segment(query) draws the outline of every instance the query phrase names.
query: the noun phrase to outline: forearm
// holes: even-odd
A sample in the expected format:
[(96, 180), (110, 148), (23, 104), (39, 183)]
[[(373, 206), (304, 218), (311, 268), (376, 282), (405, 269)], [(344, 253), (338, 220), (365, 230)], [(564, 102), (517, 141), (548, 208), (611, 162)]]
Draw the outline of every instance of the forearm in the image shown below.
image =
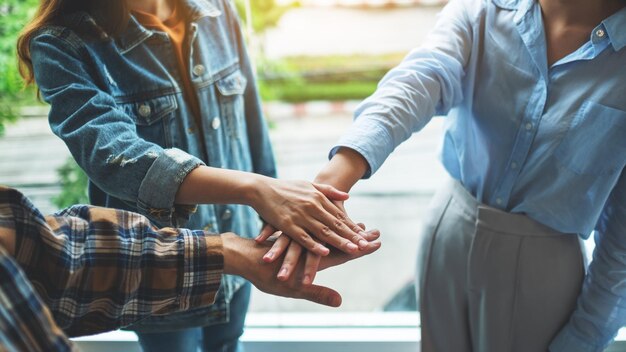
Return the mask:
[[(45, 302), (50, 308), (58, 324), (70, 337), (101, 332), (126, 326), (151, 315), (178, 311), (211, 304), (220, 284), (223, 263), (221, 253), (221, 242), (219, 236), (208, 236), (202, 231), (178, 230), (169, 228), (157, 229), (144, 217), (138, 214), (103, 208), (77, 206), (51, 217), (46, 217), (47, 227), (20, 237), (16, 250), (16, 258), (36, 287), (40, 289)], [(103, 311), (102, 302), (105, 300), (110, 302)]]
[(259, 187), (262, 183), (270, 179), (256, 174), (233, 170), (216, 168), (204, 166), (200, 166), (189, 172), (181, 184), (176, 195), (175, 201), (179, 204), (238, 204), (253, 205), (254, 201), (259, 197), (258, 193)]
[(337, 152), (315, 178), (315, 182), (330, 185), (342, 191), (347, 192), (365, 175), (369, 168), (368, 162), (362, 155), (352, 149), (346, 148), (340, 148)]
[[(255, 265), (254, 252), (255, 243), (252, 241), (238, 236), (232, 233), (225, 233), (221, 235), (223, 250), (223, 269), (225, 274), (235, 275), (245, 277), (249, 277), (251, 270), (251, 266)], [(262, 264), (259, 260), (257, 264)]]

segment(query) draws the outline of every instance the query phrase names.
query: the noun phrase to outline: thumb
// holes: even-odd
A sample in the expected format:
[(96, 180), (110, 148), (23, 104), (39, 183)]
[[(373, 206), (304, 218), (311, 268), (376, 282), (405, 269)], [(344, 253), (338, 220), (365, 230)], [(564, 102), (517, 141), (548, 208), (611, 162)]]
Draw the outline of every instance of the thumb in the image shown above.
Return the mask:
[(265, 224), (260, 233), (255, 239), (256, 243), (261, 243), (265, 241), (277, 231), (273, 226), (269, 224)]
[(336, 291), (330, 288), (324, 286), (312, 285), (303, 286), (299, 289), (300, 291), (300, 298), (316, 303), (328, 306), (335, 307), (339, 307), (342, 302), (342, 298), (340, 294)]
[(320, 184), (314, 183), (313, 186), (319, 191), (332, 201), (344, 201), (348, 199), (349, 198), (349, 194), (341, 191), (332, 186), (325, 184)]

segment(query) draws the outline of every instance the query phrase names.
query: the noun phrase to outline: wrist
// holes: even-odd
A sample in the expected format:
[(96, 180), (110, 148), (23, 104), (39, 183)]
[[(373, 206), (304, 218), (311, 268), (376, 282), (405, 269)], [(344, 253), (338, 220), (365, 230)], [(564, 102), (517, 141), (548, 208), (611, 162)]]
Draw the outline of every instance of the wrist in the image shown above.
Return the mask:
[(237, 275), (241, 275), (242, 253), (242, 247), (240, 242), (241, 238), (233, 233), (225, 233), (220, 235), (222, 240), (223, 250), (222, 249), (224, 266), (223, 270), (225, 274)]
[(263, 253), (261, 253), (256, 249), (254, 240), (243, 238), (231, 232), (220, 234), (222, 240), (224, 264), (223, 270), (225, 274), (228, 274), (240, 276), (250, 280), (253, 273), (253, 269), (258, 263)]
[(240, 185), (241, 203), (252, 207), (256, 209), (257, 206), (262, 198), (261, 193), (261, 187), (267, 181), (263, 179), (265, 178), (270, 179), (264, 176), (252, 173), (244, 173)]
[(354, 150), (345, 147), (339, 149), (337, 152), (327, 164), (319, 173), (315, 179), (315, 183), (321, 183), (330, 185), (344, 192), (348, 192), (356, 182), (364, 176), (368, 169), (369, 165), (363, 156)]

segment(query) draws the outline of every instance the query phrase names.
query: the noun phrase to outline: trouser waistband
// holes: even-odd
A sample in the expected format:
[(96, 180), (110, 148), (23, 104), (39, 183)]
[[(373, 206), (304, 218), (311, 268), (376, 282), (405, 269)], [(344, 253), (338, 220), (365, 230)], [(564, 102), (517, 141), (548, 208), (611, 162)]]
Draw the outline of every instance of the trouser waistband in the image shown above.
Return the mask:
[(509, 234), (529, 236), (559, 236), (565, 234), (538, 222), (523, 214), (510, 213), (481, 203), (457, 180), (450, 178), (448, 188), (452, 194), (452, 198), (460, 209), (474, 221), (476, 221), (478, 227), (486, 228), (500, 232)]

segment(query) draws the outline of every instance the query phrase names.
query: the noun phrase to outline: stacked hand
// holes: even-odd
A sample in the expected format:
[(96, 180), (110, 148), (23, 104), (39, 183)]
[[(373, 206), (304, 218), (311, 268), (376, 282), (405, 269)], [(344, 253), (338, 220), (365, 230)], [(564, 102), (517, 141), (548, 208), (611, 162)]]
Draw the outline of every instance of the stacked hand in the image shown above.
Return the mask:
[[(314, 285), (305, 285), (299, 280), (304, 270), (304, 258), (296, 259), (293, 265), (293, 275), (288, 279), (276, 282), (276, 276), (281, 266), (279, 260), (271, 263), (264, 262), (261, 258), (273, 246), (270, 241), (259, 244), (231, 233), (222, 234), (224, 249), (224, 269), (226, 273), (239, 275), (244, 277), (263, 292), (280, 296), (305, 299), (317, 303), (337, 307), (341, 304), (341, 297), (339, 293), (327, 287)], [(365, 249), (349, 254), (344, 253), (335, 249), (331, 250), (329, 254), (321, 258), (317, 270), (321, 270), (344, 263), (350, 260), (375, 252), (381, 245), (379, 241), (373, 240), (367, 244)], [(368, 231), (367, 237), (376, 238), (380, 235), (375, 231)], [(277, 240), (288, 237), (282, 234)]]
[[(356, 255), (360, 256), (364, 253), (372, 252), (372, 246), (380, 246), (380, 242), (371, 242), (377, 240), (380, 234), (377, 230), (366, 232), (363, 223), (355, 224), (346, 214), (343, 202), (349, 198), (348, 194), (337, 190), (330, 185), (314, 184), (312, 185), (323, 194), (324, 198), (317, 196), (316, 201), (323, 203), (325, 208), (335, 212), (335, 217), (333, 227), (323, 225), (316, 227), (317, 231), (307, 233), (298, 232), (295, 236), (293, 233), (277, 231), (274, 226), (266, 224), (255, 241), (260, 244), (265, 243), (272, 235), (275, 240), (268, 252), (264, 255), (263, 260), (267, 263), (273, 263), (285, 253), (276, 277), (283, 282), (289, 280), (299, 267), (300, 257), (304, 255), (305, 259), (300, 268), (300, 272), (296, 279), (306, 285), (312, 284), (318, 270), (321, 258), (329, 252), (319, 249), (328, 245), (349, 255)], [(305, 212), (298, 216), (310, 217)]]

